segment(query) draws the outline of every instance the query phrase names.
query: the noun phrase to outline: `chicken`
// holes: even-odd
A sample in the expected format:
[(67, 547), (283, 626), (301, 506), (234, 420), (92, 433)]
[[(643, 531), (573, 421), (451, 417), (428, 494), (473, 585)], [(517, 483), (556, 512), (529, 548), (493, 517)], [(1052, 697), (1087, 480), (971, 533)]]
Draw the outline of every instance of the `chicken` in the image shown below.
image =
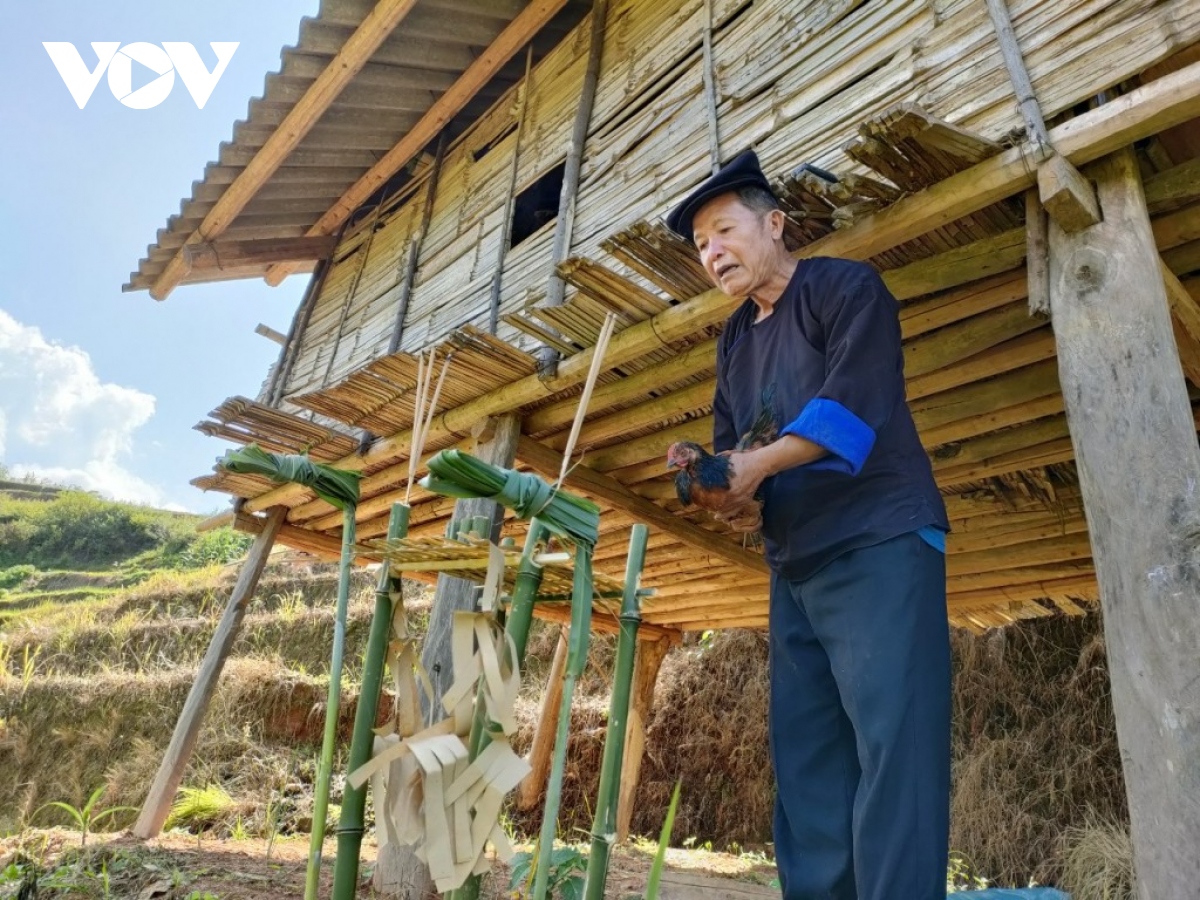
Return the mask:
[[(676, 494), (684, 507), (695, 505), (714, 512), (724, 508), (733, 468), (727, 454), (716, 455), (709, 453), (699, 444), (685, 441), (672, 444), (668, 451), (667, 468), (678, 469), (675, 479)], [(778, 425), (773, 411), (774, 383), (763, 390), (759, 413), (749, 429), (738, 441), (734, 452), (758, 449), (771, 443), (778, 437)], [(754, 503), (746, 505), (744, 514), (739, 514), (740, 526), (743, 530), (755, 530), (754, 522), (761, 524), (761, 499), (756, 496)]]
[(778, 436), (779, 426), (774, 412), (773, 405), (775, 390), (775, 383), (773, 382), (762, 390), (759, 412), (748, 431), (739, 439), (734, 449), (740, 451), (759, 449), (774, 442)]

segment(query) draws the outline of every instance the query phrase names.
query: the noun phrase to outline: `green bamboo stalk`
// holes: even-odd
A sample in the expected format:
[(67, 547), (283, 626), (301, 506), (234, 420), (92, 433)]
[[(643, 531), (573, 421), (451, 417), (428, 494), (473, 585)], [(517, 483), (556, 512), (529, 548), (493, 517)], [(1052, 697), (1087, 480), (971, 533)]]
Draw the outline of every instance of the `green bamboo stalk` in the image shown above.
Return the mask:
[[(532, 561), (538, 546), (548, 536), (548, 530), (536, 518), (531, 521), (522, 555), (514, 582), (514, 587), (510, 610), (505, 626), (506, 633), (513, 638), (517, 662), (523, 667), (528, 636), (533, 616), (534, 601), (542, 579), (542, 568)], [(489, 740), (484, 721), (486, 711), (481, 698), (477, 696), (475, 711), (469, 742), (469, 759), (474, 760), (487, 747)], [(471, 875), (462, 886), (449, 894), (447, 900), (478, 900), (481, 888), (481, 876)]]
[(590, 635), (593, 588), (592, 569), (592, 543), (577, 542), (574, 564), (574, 576), (568, 656), (558, 723), (556, 731), (555, 750), (548, 786), (545, 810), (539, 841), (539, 853), (533, 893), (534, 900), (546, 900), (550, 867), (560, 802), (569, 734), (571, 706), (575, 685), (585, 666)]
[(639, 584), (647, 546), (648, 530), (646, 525), (639, 523), (632, 528), (628, 555), (608, 727), (605, 742), (583, 900), (603, 900), (611, 849), (615, 838), (615, 821), (620, 789), (620, 776), (633, 677), (638, 628), (641, 620), (639, 605)]
[(343, 512), (343, 529), (338, 591), (325, 726), (315, 789), (313, 821), (305, 889), (305, 900), (317, 900), (322, 853), (328, 805), (333, 753), (337, 727), (348, 602), (350, 569), (353, 562), (356, 526), (356, 505), (347, 503)]
[[(393, 611), (392, 588), (400, 583), (392, 577), (389, 565), (385, 562), (380, 571), (374, 611), (363, 666), (362, 686), (356, 711), (347, 772), (352, 772), (369, 761), (373, 747), (373, 732), (384, 673)], [(356, 789), (346, 784), (337, 833), (338, 851), (335, 859), (332, 900), (354, 900), (357, 888), (366, 798), (366, 785)], [(388, 541), (406, 537), (411, 508), (401, 502), (392, 505), (387, 534)]]

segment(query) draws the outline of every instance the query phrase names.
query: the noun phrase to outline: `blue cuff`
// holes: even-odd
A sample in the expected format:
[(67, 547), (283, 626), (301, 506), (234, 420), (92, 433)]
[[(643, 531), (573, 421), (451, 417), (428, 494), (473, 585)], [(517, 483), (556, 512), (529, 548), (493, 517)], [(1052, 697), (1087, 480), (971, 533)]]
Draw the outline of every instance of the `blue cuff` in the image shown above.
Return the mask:
[(934, 525), (928, 525), (917, 530), (916, 533), (925, 543), (944, 554), (946, 551), (946, 532)]
[(857, 476), (876, 441), (875, 431), (861, 419), (837, 401), (817, 397), (807, 404), (796, 419), (785, 427), (781, 433), (795, 435), (824, 447), (831, 455), (809, 464), (804, 468), (834, 470)]

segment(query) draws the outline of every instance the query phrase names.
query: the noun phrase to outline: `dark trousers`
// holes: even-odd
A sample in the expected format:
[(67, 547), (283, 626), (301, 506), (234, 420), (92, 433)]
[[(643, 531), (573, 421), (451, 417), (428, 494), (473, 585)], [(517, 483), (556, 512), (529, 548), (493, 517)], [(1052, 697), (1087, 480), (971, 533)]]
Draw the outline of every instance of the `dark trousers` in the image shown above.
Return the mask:
[(841, 555), (806, 580), (793, 582), (773, 575), (770, 600), (770, 743), (778, 790), (774, 830), (776, 857), (785, 900), (945, 900), (947, 869), (950, 749), (950, 665), (944, 556), (913, 533)]

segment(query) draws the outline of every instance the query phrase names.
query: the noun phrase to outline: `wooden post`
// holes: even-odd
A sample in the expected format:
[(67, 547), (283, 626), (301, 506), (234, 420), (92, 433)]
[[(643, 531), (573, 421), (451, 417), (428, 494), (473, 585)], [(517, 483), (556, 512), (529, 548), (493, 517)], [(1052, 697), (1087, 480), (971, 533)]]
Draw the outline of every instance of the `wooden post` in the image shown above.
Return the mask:
[(617, 841), (622, 842), (628, 840), (645, 744), (646, 726), (653, 703), (653, 695), (659, 671), (671, 644), (666, 638), (653, 641), (639, 640), (638, 645), (631, 705), (624, 749), (621, 779), (622, 788), (618, 805), (617, 828)]
[(561, 630), (552, 662), (536, 730), (528, 757), (531, 769), (519, 786), (517, 797), (518, 809), (530, 810), (540, 802), (549, 772), (552, 758), (568, 650), (568, 629), (564, 626)]
[(253, 596), (276, 536), (285, 519), (287, 508), (280, 506), (271, 510), (242, 567), (228, 603), (203, 659), (153, 783), (132, 831), (138, 837), (148, 839), (157, 836), (161, 831), (197, 740), (203, 720), (225, 662), (237, 637), (246, 607)]
[(1050, 297), (1047, 228), (1048, 217), (1036, 189), (1025, 191), (1026, 269), (1027, 275), (1028, 307), (1030, 315), (1048, 316), (1050, 312)]
[[(436, 708), (424, 712), (435, 721), (441, 719), (440, 697), (450, 687), (453, 678), (451, 640), (454, 612), (475, 610), (477, 593), (474, 582), (440, 573), (422, 653), (422, 662), (433, 684)], [(427, 866), (414, 853), (410, 846), (390, 843), (379, 849), (373, 886), (381, 893), (417, 900), (435, 893)], [(479, 445), (476, 455), (486, 462), (507, 467), (513, 466), (521, 421), (514, 413), (495, 419), (493, 439)], [(493, 501), (482, 499), (456, 501), (453, 521), (461, 522), (484, 515), (492, 522), (491, 537), (497, 539), (504, 511)]]
[(1049, 228), (1053, 322), (1067, 415), (1074, 445), (1102, 603), (1114, 709), (1130, 811), (1138, 896), (1143, 899), (1193, 896), (1200, 877), (1200, 765), (1196, 765), (1200, 736), (1200, 555), (1196, 548), (1200, 526), (1200, 456), (1190, 404), (1174, 343), (1168, 304), (1135, 157), (1126, 149), (1097, 164), (1090, 174), (1098, 184), (1102, 223), (1069, 236), (1052, 222)]

